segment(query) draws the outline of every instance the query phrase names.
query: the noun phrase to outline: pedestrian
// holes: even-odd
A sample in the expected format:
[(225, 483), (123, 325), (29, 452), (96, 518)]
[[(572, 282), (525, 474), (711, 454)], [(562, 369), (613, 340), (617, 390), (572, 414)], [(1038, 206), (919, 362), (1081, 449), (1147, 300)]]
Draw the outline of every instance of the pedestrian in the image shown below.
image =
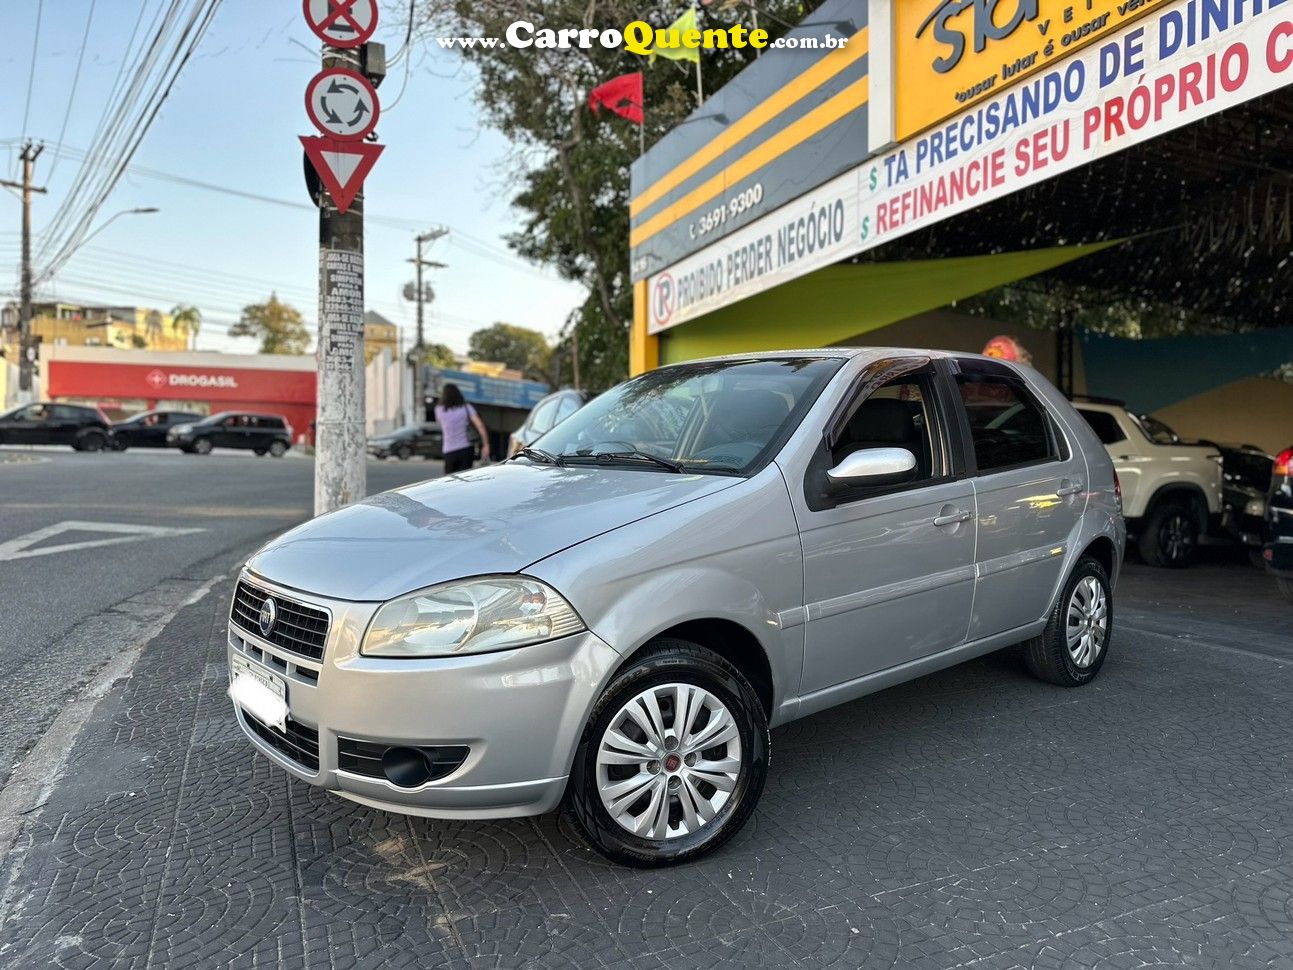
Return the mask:
[(490, 457), (488, 432), (473, 407), (465, 401), (459, 388), (454, 383), (447, 383), (443, 386), (439, 402), (434, 407), (435, 418), (442, 431), (442, 448), (445, 474), (449, 475), (470, 469), (474, 463), (473, 447), (468, 435), (469, 424), (474, 425), (482, 441), (481, 459), (488, 461)]

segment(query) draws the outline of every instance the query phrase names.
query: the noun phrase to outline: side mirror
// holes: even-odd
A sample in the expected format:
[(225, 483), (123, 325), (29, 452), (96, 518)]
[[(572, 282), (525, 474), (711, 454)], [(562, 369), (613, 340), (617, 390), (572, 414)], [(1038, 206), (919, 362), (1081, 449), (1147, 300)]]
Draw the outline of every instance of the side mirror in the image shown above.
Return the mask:
[(844, 457), (837, 466), (826, 472), (828, 482), (836, 487), (881, 486), (897, 484), (909, 479), (916, 470), (917, 462), (912, 452), (906, 449), (884, 447), (859, 450)]

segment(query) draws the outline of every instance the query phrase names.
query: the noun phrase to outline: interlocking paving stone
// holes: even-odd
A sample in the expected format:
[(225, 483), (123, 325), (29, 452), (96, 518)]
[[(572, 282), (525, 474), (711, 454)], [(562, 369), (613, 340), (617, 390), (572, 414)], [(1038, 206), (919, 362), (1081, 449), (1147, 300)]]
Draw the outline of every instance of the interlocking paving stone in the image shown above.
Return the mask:
[(103, 703), (76, 744), (64, 778), (24, 835), (24, 859), (0, 934), (0, 967), (662, 967), (1128, 968), (1148, 966), (1293, 967), (1293, 665), (1123, 628), (1099, 682), (1076, 693), (1039, 684), (1008, 650), (774, 731), (771, 778), (750, 824), (718, 854), (675, 870), (642, 871), (616, 867), (585, 848), (562, 815), (480, 823), (431, 821), (368, 810), (295, 781), (252, 751), (235, 726), (225, 694), (224, 623), (228, 586), (180, 614), (143, 655), (132, 678)]

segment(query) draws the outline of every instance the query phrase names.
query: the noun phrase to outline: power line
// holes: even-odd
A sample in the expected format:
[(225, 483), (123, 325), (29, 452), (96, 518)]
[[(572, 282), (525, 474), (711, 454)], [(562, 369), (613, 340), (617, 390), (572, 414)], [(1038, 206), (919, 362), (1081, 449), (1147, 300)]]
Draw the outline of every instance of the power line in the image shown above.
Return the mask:
[(89, 9), (77, 59), (67, 104), (59, 133), (57, 145), (53, 151), (54, 159), (47, 177), (47, 182), (51, 179), (57, 168), (59, 159), (59, 149), (62, 145), (67, 128), (75, 98), (88, 40), (96, 6), (97, 0), (90, 0)]
[(34, 35), (33, 40), (30, 67), (21, 132), (22, 136), (19, 140), (25, 142), (26, 137), (35, 76), (43, 13), (43, 0), (38, 0)]

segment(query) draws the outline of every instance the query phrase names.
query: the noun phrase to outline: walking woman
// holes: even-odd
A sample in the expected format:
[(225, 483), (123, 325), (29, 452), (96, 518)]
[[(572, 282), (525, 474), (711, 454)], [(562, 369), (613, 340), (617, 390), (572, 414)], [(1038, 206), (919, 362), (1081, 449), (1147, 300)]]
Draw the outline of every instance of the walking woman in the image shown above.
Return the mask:
[(469, 424), (474, 425), (481, 438), (482, 446), (481, 458), (488, 462), (490, 453), (488, 432), (473, 407), (465, 401), (459, 388), (454, 383), (446, 383), (443, 387), (439, 401), (434, 408), (434, 416), (442, 431), (442, 448), (445, 474), (449, 475), (470, 469), (474, 462), (473, 449), (469, 436)]

